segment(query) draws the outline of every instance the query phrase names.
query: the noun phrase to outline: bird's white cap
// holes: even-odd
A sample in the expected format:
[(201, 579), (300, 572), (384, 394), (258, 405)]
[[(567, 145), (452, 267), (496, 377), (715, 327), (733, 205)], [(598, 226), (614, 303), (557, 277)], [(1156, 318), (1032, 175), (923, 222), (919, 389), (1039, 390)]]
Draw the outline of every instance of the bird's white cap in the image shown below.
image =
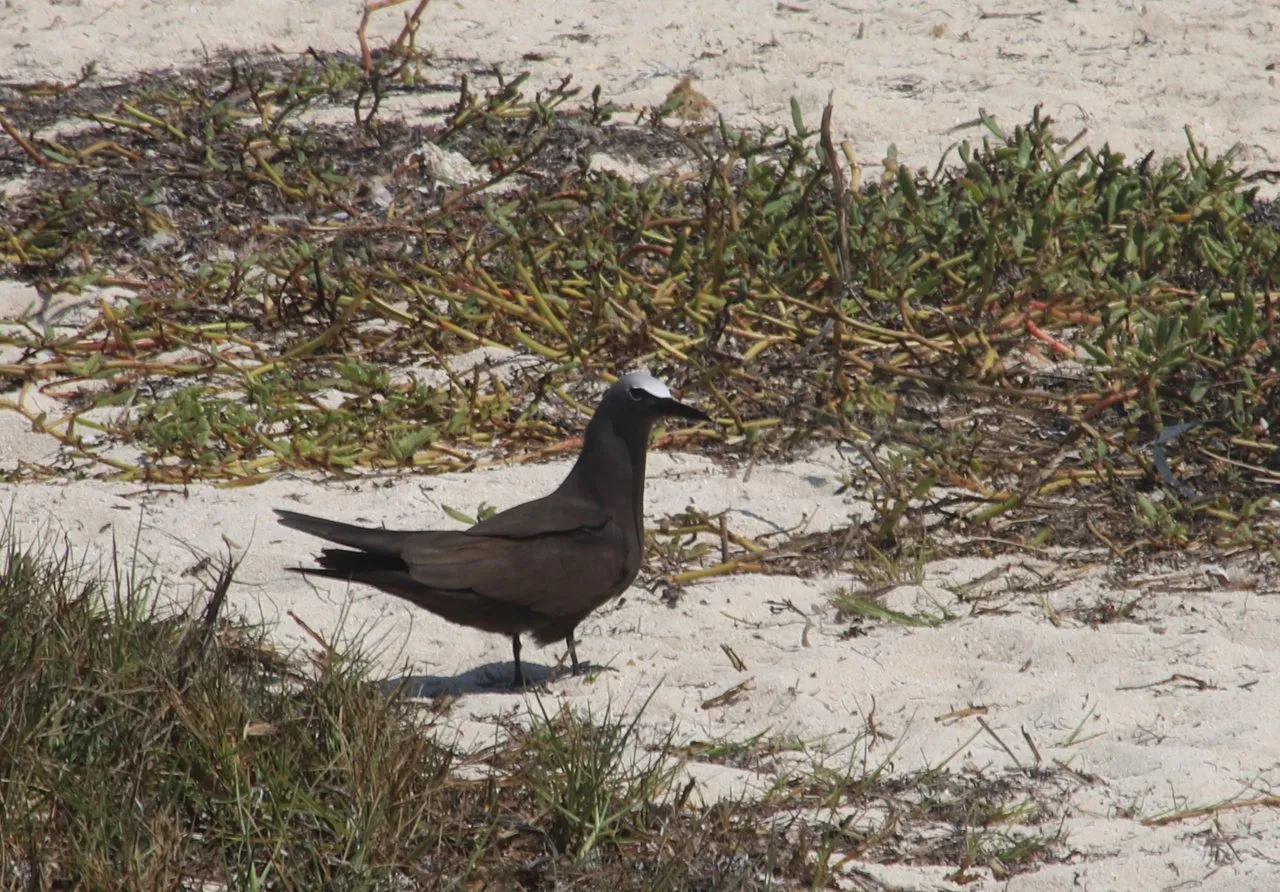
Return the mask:
[(617, 383), (619, 387), (627, 389), (638, 388), (645, 391), (655, 398), (664, 399), (673, 399), (672, 394), (668, 386), (648, 372), (643, 370), (629, 373), (619, 378)]

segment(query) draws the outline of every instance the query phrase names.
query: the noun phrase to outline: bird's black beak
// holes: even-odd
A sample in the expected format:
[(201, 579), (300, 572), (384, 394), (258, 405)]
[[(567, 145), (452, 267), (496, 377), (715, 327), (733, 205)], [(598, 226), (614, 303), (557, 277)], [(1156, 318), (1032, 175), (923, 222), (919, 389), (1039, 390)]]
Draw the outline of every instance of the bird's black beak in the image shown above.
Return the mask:
[(697, 421), (712, 422), (710, 416), (695, 407), (684, 404), (672, 398), (665, 398), (656, 401), (656, 411), (663, 416), (674, 416)]

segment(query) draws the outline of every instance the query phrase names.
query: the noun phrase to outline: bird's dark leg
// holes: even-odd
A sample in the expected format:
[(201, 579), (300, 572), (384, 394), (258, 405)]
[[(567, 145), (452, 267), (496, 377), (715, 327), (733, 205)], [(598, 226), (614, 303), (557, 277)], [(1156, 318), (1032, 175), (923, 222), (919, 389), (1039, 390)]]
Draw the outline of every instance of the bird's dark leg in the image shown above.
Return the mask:
[(518, 634), (512, 636), (514, 663), (514, 688), (520, 688), (524, 686), (524, 679), (522, 671), (520, 656), (521, 652), (521, 642)]
[(575, 676), (580, 674), (580, 665), (576, 653), (573, 630), (565, 638), (571, 663), (571, 674)]

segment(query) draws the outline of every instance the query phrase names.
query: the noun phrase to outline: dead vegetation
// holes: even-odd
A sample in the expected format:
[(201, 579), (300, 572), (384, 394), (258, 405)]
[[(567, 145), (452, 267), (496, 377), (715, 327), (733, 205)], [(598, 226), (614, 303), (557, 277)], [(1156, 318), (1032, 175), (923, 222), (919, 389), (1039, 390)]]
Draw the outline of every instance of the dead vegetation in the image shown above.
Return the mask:
[[(374, 56), (374, 75), (344, 55), (221, 60), (195, 71), (146, 75), (126, 84), (4, 85), (9, 140), (0, 144), (0, 171), (26, 185), (0, 207), (0, 262), (47, 297), (85, 293), (87, 305), (5, 328), (7, 407), (64, 444), (62, 464), (18, 469), (14, 480), (93, 472), (129, 480), (255, 482), (283, 469), (316, 468), (343, 474), (404, 466), (430, 472), (562, 454), (593, 380), (642, 363), (675, 380), (718, 417), (723, 431), (669, 432), (658, 445), (716, 452), (746, 465), (834, 439), (859, 452), (846, 483), (872, 500), (877, 522), (830, 537), (823, 556), (984, 535), (1023, 545), (1087, 545), (1115, 552), (1273, 543), (1279, 471), (1275, 283), (1280, 255), (1273, 209), (1255, 199), (1243, 171), (1190, 140), (1186, 161), (1136, 163), (1058, 136), (1042, 115), (1011, 130), (988, 118), (983, 142), (962, 144), (932, 173), (896, 168), (868, 178), (798, 116), (793, 132), (752, 134), (669, 121), (661, 111), (626, 116), (597, 93), (584, 99), (569, 82), (529, 97), (519, 76), (478, 94), (468, 79), (447, 88), (417, 51)], [(655, 175), (634, 184), (590, 165), (601, 154), (644, 162)], [(481, 347), (526, 358), (502, 369), (452, 364)], [(720, 561), (746, 567), (776, 562), (737, 547)], [(384, 114), (388, 103), (413, 100), (413, 116)], [(347, 107), (352, 124), (316, 123)]]

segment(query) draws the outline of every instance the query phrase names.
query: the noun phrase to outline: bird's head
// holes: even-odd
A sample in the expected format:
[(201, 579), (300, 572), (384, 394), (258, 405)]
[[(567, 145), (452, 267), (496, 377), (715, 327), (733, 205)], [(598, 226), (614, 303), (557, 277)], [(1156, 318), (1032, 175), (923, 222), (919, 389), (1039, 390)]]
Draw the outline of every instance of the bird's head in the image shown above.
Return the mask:
[(697, 421), (711, 421), (710, 417), (699, 409), (676, 400), (667, 385), (647, 372), (637, 371), (622, 376), (606, 391), (596, 414), (607, 413), (615, 420), (615, 428), (648, 430), (656, 420), (662, 417), (676, 417)]

